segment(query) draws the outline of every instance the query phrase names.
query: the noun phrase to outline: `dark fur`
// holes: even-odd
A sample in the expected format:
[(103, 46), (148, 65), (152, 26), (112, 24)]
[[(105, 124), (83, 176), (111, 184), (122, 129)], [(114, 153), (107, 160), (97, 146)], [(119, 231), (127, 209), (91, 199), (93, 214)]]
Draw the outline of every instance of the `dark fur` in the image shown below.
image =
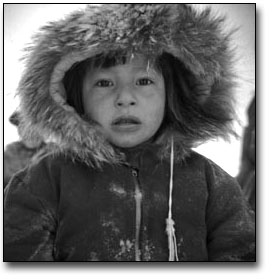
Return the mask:
[[(66, 18), (57, 22), (50, 23), (41, 29), (34, 39), (33, 45), (27, 49), (26, 68), (19, 86), (19, 94), (21, 98), (21, 111), (23, 115), (22, 127), (29, 136), (38, 134), (43, 136), (45, 140), (52, 140), (57, 143), (59, 151), (76, 157), (90, 165), (99, 165), (104, 162), (118, 163), (121, 158), (100, 134), (99, 127), (92, 123), (81, 118), (66, 102), (65, 97), (60, 94), (51, 95), (50, 84), (52, 78), (58, 77), (57, 82), (61, 82), (66, 71), (75, 63), (98, 54), (118, 50), (124, 50), (128, 53), (142, 53), (153, 59), (165, 52), (169, 53), (179, 61), (177, 68), (182, 67), (189, 72), (187, 83), (191, 89), (184, 93), (183, 100), (179, 108), (180, 112), (178, 116), (184, 121), (183, 127), (175, 124), (166, 128), (158, 141), (162, 146), (161, 155), (168, 154), (171, 135), (176, 142), (177, 158), (183, 158), (188, 152), (190, 148), (201, 142), (218, 137), (226, 138), (232, 131), (231, 122), (234, 116), (232, 100), (232, 94), (234, 89), (233, 60), (233, 53), (230, 46), (230, 35), (223, 32), (223, 18), (213, 17), (209, 9), (199, 13), (194, 10), (191, 6), (183, 4), (107, 4), (99, 7), (90, 5), (85, 11), (77, 11)], [(174, 73), (179, 76), (179, 71), (174, 68)]]

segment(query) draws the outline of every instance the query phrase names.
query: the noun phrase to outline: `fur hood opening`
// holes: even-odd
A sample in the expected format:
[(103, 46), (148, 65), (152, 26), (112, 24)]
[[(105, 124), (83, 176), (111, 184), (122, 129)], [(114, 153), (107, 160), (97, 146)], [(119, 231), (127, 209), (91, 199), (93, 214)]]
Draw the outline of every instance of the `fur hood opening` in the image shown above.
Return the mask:
[[(75, 12), (63, 19), (49, 24), (40, 29), (34, 38), (31, 46), (26, 49), (26, 67), (19, 85), (18, 92), (20, 99), (21, 128), (27, 137), (42, 137), (45, 142), (53, 142), (55, 147), (50, 146), (51, 152), (61, 152), (78, 159), (92, 166), (100, 166), (103, 162), (116, 163), (121, 162), (122, 156), (104, 138), (97, 125), (80, 117), (71, 106), (66, 103), (66, 96), (62, 80), (66, 72), (76, 63), (99, 54), (117, 50), (126, 50), (133, 53), (142, 53), (152, 58), (167, 53), (179, 60), (192, 75), (192, 96), (197, 102), (200, 110), (203, 114), (190, 115), (191, 122), (182, 129), (177, 131), (168, 126), (158, 140), (158, 144), (162, 147), (160, 153), (161, 157), (169, 156), (171, 137), (175, 144), (176, 158), (180, 159), (185, 157), (191, 148), (202, 142), (219, 137), (228, 138), (228, 134), (233, 134), (232, 123), (234, 116), (232, 95), (234, 90), (234, 77), (233, 68), (234, 56), (230, 44), (231, 33), (225, 33), (222, 28), (223, 18), (213, 16), (210, 8), (198, 13), (190, 5), (182, 4), (107, 4), (99, 6), (87, 6), (85, 10)], [(212, 116), (211, 111), (218, 116), (217, 122)], [(221, 115), (225, 116), (221, 121)], [(230, 119), (226, 119), (227, 114)]]

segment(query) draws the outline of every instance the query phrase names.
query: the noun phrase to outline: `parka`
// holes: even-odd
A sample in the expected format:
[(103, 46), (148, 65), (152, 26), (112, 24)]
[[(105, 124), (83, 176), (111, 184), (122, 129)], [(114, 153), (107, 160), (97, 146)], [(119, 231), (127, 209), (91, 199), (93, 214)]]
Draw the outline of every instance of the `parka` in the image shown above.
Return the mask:
[[(44, 144), (39, 138), (36, 138), (30, 142), (25, 140), (21, 137), (20, 141), (16, 141), (8, 144), (5, 148), (3, 159), (4, 163), (4, 189), (11, 178), (14, 174), (28, 165), (32, 160), (36, 160), (36, 158), (39, 154), (43, 148)], [(20, 115), (16, 110), (9, 118), (11, 124), (18, 126), (20, 121)], [(20, 131), (18, 131), (18, 132), (20, 136)]]
[[(18, 88), (22, 118), (20, 126), (26, 137), (39, 137), (51, 142), (47, 153), (29, 166), (15, 175), (5, 190), (4, 209), (4, 261), (166, 261), (170, 260), (187, 261), (255, 261), (255, 235), (254, 212), (250, 210), (236, 181), (213, 162), (191, 150), (196, 144), (218, 137), (227, 138), (232, 131), (231, 120), (233, 115), (232, 100), (234, 81), (230, 43), (230, 34), (226, 34), (221, 27), (223, 19), (212, 15), (209, 9), (199, 12), (195, 11), (192, 6), (183, 4), (108, 4), (99, 6), (87, 6), (86, 10), (75, 12), (61, 20), (50, 23), (42, 28), (27, 51), (26, 67)], [(96, 124), (80, 116), (66, 101), (66, 94), (62, 81), (65, 74), (74, 64), (101, 53), (119, 49), (125, 50), (131, 53), (143, 53), (153, 58), (166, 52), (178, 59), (190, 74), (191, 100), (199, 113), (184, 113), (184, 126), (166, 127), (156, 140), (146, 142), (136, 147), (124, 149), (113, 146), (103, 136)]]

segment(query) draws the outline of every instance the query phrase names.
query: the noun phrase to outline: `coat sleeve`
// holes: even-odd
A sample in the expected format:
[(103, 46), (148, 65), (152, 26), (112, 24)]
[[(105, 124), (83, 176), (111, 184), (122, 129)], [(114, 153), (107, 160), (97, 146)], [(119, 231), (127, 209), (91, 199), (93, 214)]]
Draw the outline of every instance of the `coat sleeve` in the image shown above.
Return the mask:
[(40, 165), (31, 170), (25, 170), (15, 175), (5, 190), (4, 195), (4, 261), (54, 261), (54, 243), (56, 228), (56, 220), (54, 212), (54, 207), (52, 202), (55, 198), (50, 189), (50, 181), (48, 178), (48, 173)]
[(211, 261), (255, 261), (255, 214), (251, 209), (243, 195), (240, 187), (234, 178), (233, 178), (212, 162), (209, 162), (207, 172), (208, 189), (209, 193), (206, 218), (208, 235), (207, 236), (207, 240), (209, 259)]

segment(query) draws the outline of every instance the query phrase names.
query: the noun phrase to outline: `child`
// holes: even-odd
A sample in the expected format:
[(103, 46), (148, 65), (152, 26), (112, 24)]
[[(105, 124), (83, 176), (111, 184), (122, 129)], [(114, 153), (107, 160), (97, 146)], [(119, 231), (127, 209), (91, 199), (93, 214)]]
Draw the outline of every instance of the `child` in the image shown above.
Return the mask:
[(233, 90), (232, 55), (229, 46), (229, 35), (225, 35), (221, 30), (222, 19), (212, 17), (209, 9), (199, 14), (186, 4), (110, 4), (99, 6), (90, 6), (84, 11), (79, 11), (60, 21), (45, 26), (37, 36), (26, 63), (26, 69), (19, 86), (23, 119), (22, 126), (28, 136), (42, 135), (45, 140), (54, 140), (56, 144), (43, 159), (16, 175), (8, 186), (5, 195), (5, 238), (4, 261), (255, 261), (255, 250), (254, 213), (249, 209), (236, 181), (211, 161), (192, 151), (191, 147), (218, 136), (227, 137), (232, 131), (231, 123), (233, 116), (231, 94)]

